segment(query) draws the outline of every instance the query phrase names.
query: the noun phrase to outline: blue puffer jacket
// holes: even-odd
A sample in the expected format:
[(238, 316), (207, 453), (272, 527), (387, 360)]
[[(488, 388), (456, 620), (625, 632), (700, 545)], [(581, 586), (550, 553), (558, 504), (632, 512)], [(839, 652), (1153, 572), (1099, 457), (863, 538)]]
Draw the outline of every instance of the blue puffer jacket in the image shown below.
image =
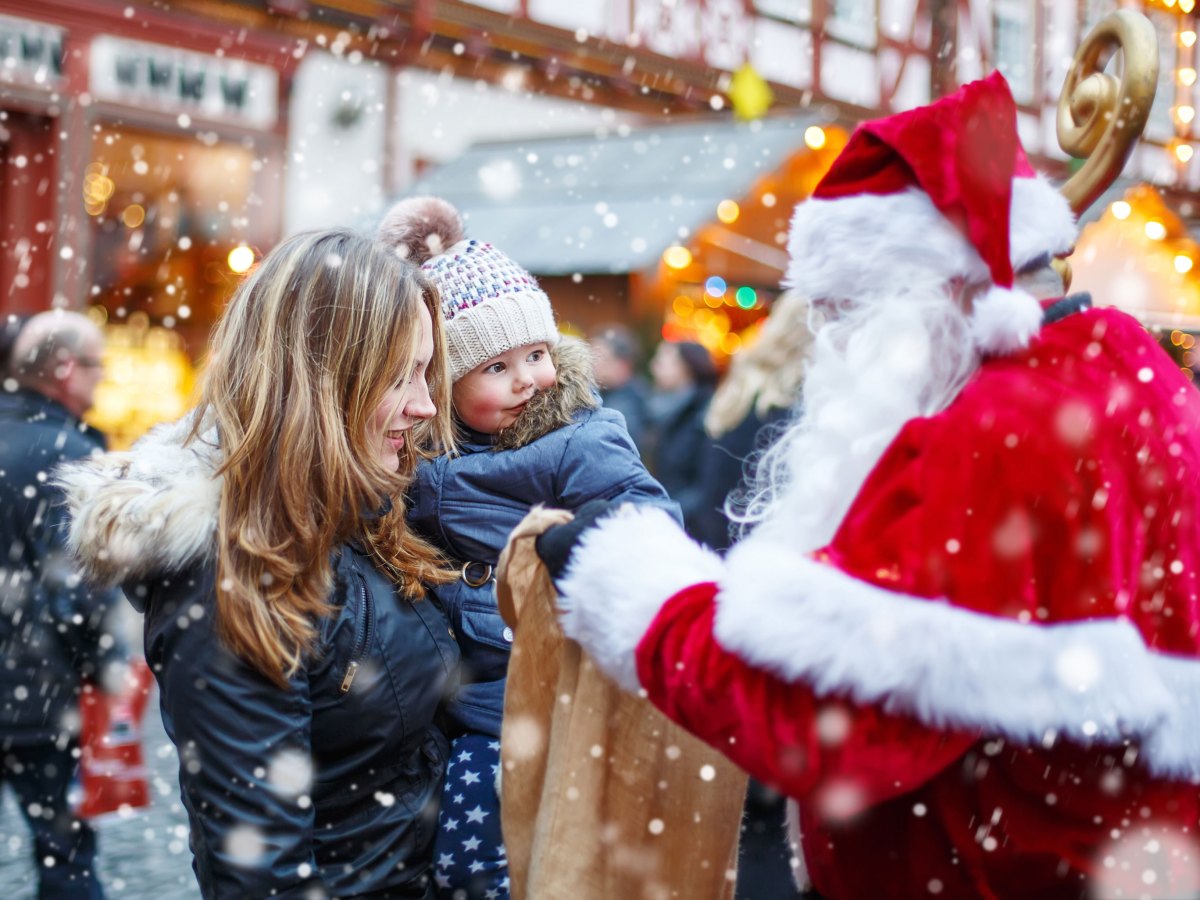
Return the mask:
[(158, 680), (164, 725), (179, 752), (181, 797), (188, 813), (195, 874), (204, 898), (378, 896), (433, 900), (431, 869), (436, 813), (450, 749), (438, 709), (454, 680), (459, 651), (437, 603), (401, 597), (356, 540), (334, 550), (330, 614), (318, 621), (316, 647), (282, 689), (225, 648), (216, 633), (214, 531), (221, 490), (213, 475), (221, 457), (214, 444), (179, 442), (186, 429), (177, 424), (152, 433), (132, 450), (64, 469), (58, 474), (72, 507), (72, 546), (96, 577), (123, 577), (130, 600), (145, 613), (145, 652)]
[(515, 425), (495, 437), (468, 431), (457, 456), (444, 456), (422, 464), (410, 492), (409, 522), (445, 551), (461, 566), (466, 565), (466, 577), (435, 589), (459, 638), (463, 662), (462, 686), (447, 708), (452, 737), (456, 729), (499, 736), (506, 672), (513, 635), (499, 615), (491, 572), (512, 530), (536, 503), (575, 511), (592, 498), (662, 504), (679, 520), (678, 508), (644, 467), (619, 413), (598, 407), (587, 348), (565, 339), (554, 351), (558, 377), (556, 386), (536, 396)]

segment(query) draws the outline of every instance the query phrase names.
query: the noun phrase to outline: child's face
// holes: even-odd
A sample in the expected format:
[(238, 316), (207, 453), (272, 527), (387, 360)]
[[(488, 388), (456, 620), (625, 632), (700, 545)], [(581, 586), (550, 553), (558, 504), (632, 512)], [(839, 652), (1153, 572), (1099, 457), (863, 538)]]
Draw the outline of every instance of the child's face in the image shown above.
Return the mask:
[(556, 373), (547, 344), (543, 342), (515, 348), (485, 361), (459, 379), (453, 386), (453, 405), (460, 419), (473, 430), (486, 434), (493, 434), (512, 424), (524, 409), (526, 402), (537, 392), (555, 384)]

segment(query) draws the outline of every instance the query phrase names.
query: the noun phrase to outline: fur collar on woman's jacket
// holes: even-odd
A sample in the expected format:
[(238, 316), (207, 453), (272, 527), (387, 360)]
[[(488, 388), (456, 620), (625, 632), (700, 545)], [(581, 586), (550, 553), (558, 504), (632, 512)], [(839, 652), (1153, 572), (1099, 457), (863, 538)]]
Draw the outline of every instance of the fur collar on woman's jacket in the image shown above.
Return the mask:
[(86, 577), (94, 583), (108, 585), (131, 579), (178, 571), (194, 561), (212, 555), (220, 502), (221, 480), (216, 473), (222, 458), (213, 434), (183, 445), (192, 423), (190, 415), (152, 430), (130, 451), (108, 453), (57, 469), (54, 480), (64, 490), (70, 514), (68, 542)]
[(564, 337), (551, 351), (557, 374), (555, 385), (534, 395), (515, 422), (495, 435), (493, 446), (498, 450), (522, 447), (572, 422), (581, 410), (598, 408), (600, 402), (595, 383), (590, 347), (582, 341)]

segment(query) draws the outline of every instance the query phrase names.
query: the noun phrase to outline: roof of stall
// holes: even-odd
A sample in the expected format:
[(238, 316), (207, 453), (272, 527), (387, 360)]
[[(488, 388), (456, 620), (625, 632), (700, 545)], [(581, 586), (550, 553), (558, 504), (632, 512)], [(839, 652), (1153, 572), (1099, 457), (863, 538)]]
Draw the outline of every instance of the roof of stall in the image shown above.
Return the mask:
[(666, 247), (686, 240), (704, 223), (713, 219), (720, 200), (743, 198), (758, 179), (782, 165), (792, 154), (805, 149), (804, 129), (821, 121), (816, 115), (766, 119), (750, 123), (716, 120), (577, 136), (478, 144), (417, 180), (406, 196), (435, 195), (449, 200), (464, 214), (467, 236), (492, 243), (538, 275), (617, 274), (641, 271), (655, 264)]

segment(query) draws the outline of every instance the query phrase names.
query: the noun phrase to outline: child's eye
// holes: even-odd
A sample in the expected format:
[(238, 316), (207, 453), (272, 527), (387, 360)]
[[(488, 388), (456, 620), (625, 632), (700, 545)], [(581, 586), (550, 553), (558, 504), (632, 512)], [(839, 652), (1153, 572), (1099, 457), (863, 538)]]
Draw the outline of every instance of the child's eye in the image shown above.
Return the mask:
[(484, 373), (499, 374), (504, 371), (504, 364), (497, 362), (486, 368)]
[(534, 363), (539, 362), (546, 352), (541, 350), (536, 350), (529, 355), (528, 360), (529, 362)]

